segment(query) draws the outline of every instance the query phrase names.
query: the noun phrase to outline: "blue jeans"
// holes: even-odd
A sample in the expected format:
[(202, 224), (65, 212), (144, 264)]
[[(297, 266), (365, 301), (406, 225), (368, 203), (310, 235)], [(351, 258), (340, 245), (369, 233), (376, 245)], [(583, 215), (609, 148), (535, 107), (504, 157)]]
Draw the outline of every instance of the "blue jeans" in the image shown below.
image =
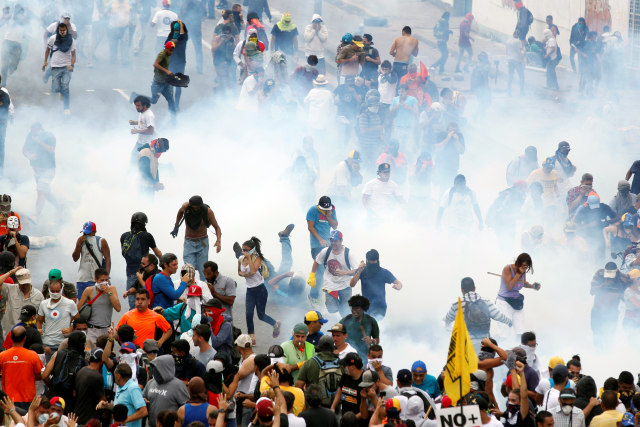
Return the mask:
[[(128, 290), (133, 287), (134, 287), (137, 281), (137, 276), (135, 273), (131, 275), (127, 275), (126, 288)], [(130, 309), (131, 310), (135, 308), (135, 301), (136, 295), (134, 294), (136, 293), (128, 295), (129, 310)]]
[(203, 267), (204, 263), (208, 260), (209, 240), (207, 236), (203, 238), (194, 240), (185, 238), (183, 250), (183, 259), (184, 263), (188, 263), (194, 266), (199, 273), (200, 277), (200, 280), (204, 280)]
[(287, 235), (280, 237), (281, 249), (281, 260), (279, 269), (276, 270), (274, 265), (268, 260), (264, 260), (270, 272), (270, 279), (284, 273), (291, 271), (292, 263), (292, 249), (290, 239)]
[(276, 321), (265, 313), (266, 305), (268, 298), (268, 292), (264, 284), (262, 284), (256, 287), (247, 289), (245, 306), (246, 304), (246, 320), (248, 332), (250, 334), (254, 334), (255, 330), (253, 319), (254, 310), (256, 310), (259, 319), (273, 326), (275, 325)]
[(76, 282), (78, 300), (80, 299), (85, 289), (89, 287), (94, 286), (96, 282), (94, 281), (89, 281), (85, 282)]
[(327, 293), (325, 296), (325, 303), (328, 313), (334, 313), (339, 312), (342, 317), (347, 316), (351, 312), (349, 307), (348, 302), (352, 295), (352, 289), (350, 286), (346, 288), (338, 291), (338, 297), (337, 299)]
[(235, 418), (233, 419), (227, 419), (225, 425), (227, 427), (236, 427), (236, 420)]
[(127, 25), (122, 27), (109, 27), (107, 33), (109, 38), (110, 56), (110, 63), (114, 65), (117, 60), (118, 54), (118, 49), (120, 49), (121, 60), (123, 65), (129, 65), (129, 30)]
[(173, 94), (173, 87), (168, 83), (160, 83), (153, 80), (151, 87), (151, 103), (156, 104), (161, 94), (167, 101), (169, 110), (172, 115), (175, 115), (176, 111), (174, 99)]
[(197, 71), (200, 75), (203, 71), (203, 63), (202, 40), (202, 35), (201, 22), (194, 26), (188, 25), (189, 31), (189, 38), (187, 42), (191, 42), (193, 45), (195, 50), (195, 54)]
[(65, 109), (69, 109), (69, 85), (71, 78), (71, 72), (65, 67), (56, 67), (51, 69), (52, 75), (52, 92), (62, 94), (63, 104)]
[[(309, 296), (313, 298), (317, 298), (319, 297), (322, 286), (324, 271), (324, 264), (319, 264), (316, 273), (316, 287), (310, 290)], [(320, 247), (316, 248), (311, 248), (311, 255), (314, 261), (316, 256), (325, 248)]]

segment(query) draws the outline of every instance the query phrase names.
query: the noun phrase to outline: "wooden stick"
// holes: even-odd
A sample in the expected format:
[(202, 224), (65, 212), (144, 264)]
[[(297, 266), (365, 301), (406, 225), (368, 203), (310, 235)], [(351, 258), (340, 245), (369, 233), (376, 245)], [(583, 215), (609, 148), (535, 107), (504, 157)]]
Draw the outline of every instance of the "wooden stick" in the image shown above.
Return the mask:
[(495, 273), (491, 272), (487, 272), (487, 274), (499, 277), (503, 277), (501, 276), (503, 275)]

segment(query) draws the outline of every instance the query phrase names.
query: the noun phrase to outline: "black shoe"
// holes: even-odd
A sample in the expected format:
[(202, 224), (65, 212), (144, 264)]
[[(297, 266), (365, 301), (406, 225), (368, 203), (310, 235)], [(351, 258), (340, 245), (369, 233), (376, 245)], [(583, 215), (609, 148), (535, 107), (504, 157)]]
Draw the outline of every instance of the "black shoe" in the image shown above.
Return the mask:
[(130, 104), (133, 104), (135, 99), (138, 95), (136, 92), (131, 92), (131, 94), (129, 100)]
[(233, 246), (233, 250), (237, 259), (238, 259), (242, 256), (243, 252), (241, 247), (239, 243), (238, 242), (234, 242)]
[(288, 224), (285, 228), (285, 229), (279, 232), (278, 235), (280, 237), (288, 237), (295, 226), (294, 224)]

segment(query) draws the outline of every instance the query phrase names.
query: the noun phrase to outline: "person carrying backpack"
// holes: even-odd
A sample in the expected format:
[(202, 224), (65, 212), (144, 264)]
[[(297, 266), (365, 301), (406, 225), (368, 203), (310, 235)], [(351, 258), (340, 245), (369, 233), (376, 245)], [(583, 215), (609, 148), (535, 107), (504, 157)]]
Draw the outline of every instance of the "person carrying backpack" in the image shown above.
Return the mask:
[(329, 335), (324, 335), (320, 339), (316, 349), (316, 353), (312, 358), (305, 361), (300, 370), (296, 381), (295, 386), (301, 388), (307, 388), (313, 384), (319, 385), (322, 390), (322, 406), (328, 408), (331, 406), (343, 374), (343, 370), (339, 363), (338, 355), (334, 353), (334, 345), (333, 338)]
[(48, 385), (48, 397), (62, 397), (68, 404), (65, 408), (66, 412), (73, 412), (73, 406), (75, 401), (73, 393), (75, 387), (76, 373), (83, 367), (87, 365), (85, 358), (85, 351), (86, 335), (80, 331), (74, 331), (69, 335), (68, 342), (68, 347), (55, 353), (46, 366), (42, 374), (43, 381)]
[(314, 276), (318, 268), (321, 264), (328, 273), (324, 275), (324, 280), (323, 291), (326, 293), (325, 298), (325, 304), (329, 313), (334, 313), (339, 312), (342, 318), (350, 313), (348, 302), (352, 295), (352, 291), (351, 287), (356, 285), (350, 285), (351, 277), (357, 272), (357, 260), (353, 254), (350, 254), (349, 248), (343, 245), (343, 233), (337, 230), (330, 231), (330, 246), (321, 250), (316, 257), (312, 266), (311, 275)]
[(145, 213), (141, 212), (135, 212), (131, 218), (131, 226), (130, 231), (123, 233), (120, 239), (122, 256), (124, 257), (126, 264), (126, 273), (127, 279), (126, 286), (130, 311), (135, 308), (135, 291), (143, 287), (138, 282), (137, 274), (140, 270), (142, 257), (149, 253), (150, 248), (159, 259), (163, 254), (157, 247), (154, 237), (146, 231), (146, 226), (148, 219)]
[(526, 36), (534, 19), (533, 15), (529, 9), (524, 6), (522, 1), (515, 2), (515, 7), (517, 11), (517, 16), (516, 31), (518, 31), (518, 35), (520, 40), (524, 42), (526, 40)]
[[(480, 344), (482, 339), (489, 336), (491, 320), (503, 323), (510, 327), (512, 324), (512, 319), (498, 309), (495, 304), (481, 297), (476, 291), (475, 284), (472, 278), (466, 277), (461, 280), (461, 290), (463, 295), (461, 304), (463, 311), (465, 322), (472, 342), (477, 353), (480, 351)], [(458, 304), (456, 301), (451, 307), (444, 319), (446, 327), (450, 328), (455, 320), (458, 308)]]

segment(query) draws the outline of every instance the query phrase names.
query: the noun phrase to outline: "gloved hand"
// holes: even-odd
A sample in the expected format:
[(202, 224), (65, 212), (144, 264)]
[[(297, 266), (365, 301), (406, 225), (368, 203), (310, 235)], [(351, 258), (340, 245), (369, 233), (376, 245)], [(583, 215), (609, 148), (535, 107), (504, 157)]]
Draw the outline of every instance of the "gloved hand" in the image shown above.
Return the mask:
[(174, 239), (175, 238), (176, 238), (178, 234), (179, 226), (180, 225), (176, 225), (172, 231), (170, 233)]
[(510, 369), (515, 369), (516, 354), (512, 351), (508, 351), (508, 356), (506, 361), (505, 364), (507, 368), (507, 369), (512, 370)]
[(307, 284), (313, 288), (317, 287), (316, 286), (316, 276), (314, 272), (311, 272), (307, 281)]

